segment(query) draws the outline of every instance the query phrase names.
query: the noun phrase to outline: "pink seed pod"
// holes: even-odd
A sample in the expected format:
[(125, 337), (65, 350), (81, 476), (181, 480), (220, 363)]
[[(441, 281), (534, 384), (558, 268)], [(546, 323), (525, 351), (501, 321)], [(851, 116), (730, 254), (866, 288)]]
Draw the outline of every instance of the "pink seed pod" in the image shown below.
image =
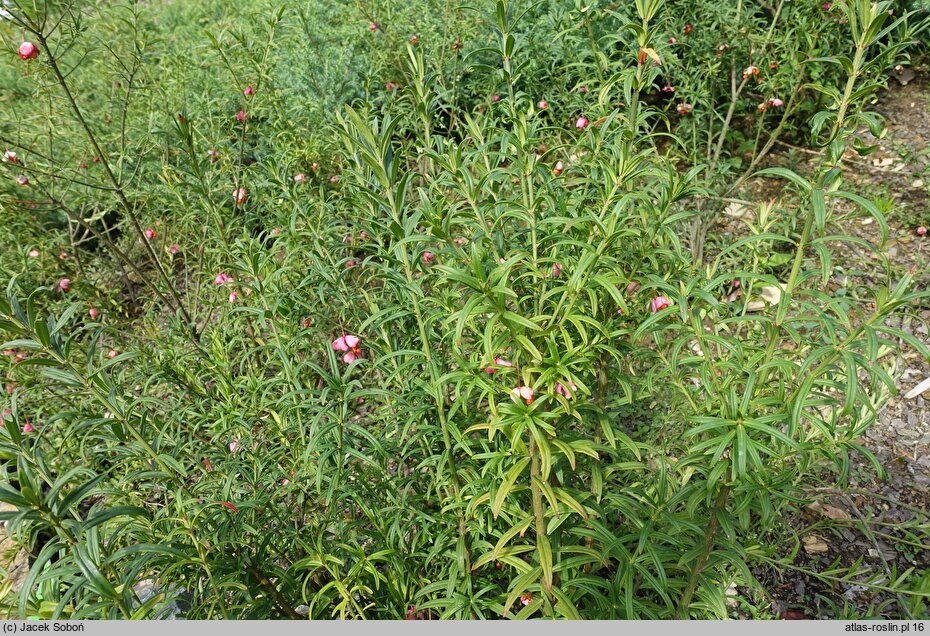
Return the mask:
[(651, 307), (652, 312), (654, 313), (667, 308), (670, 306), (670, 301), (664, 296), (657, 296), (650, 301)]
[(542, 110), (544, 110), (548, 108), (548, 103), (544, 100), (540, 100), (538, 103), (538, 107)]
[(20, 44), (18, 51), (19, 55), (22, 60), (35, 59), (38, 54), (38, 49), (36, 45), (31, 42), (25, 41)]
[(576, 120), (575, 125), (576, 129), (586, 129), (589, 124), (588, 120), (584, 117), (580, 117)]
[(244, 89), (243, 94), (246, 96), (250, 96), (254, 95), (255, 92), (252, 86), (250, 85), (249, 85)]

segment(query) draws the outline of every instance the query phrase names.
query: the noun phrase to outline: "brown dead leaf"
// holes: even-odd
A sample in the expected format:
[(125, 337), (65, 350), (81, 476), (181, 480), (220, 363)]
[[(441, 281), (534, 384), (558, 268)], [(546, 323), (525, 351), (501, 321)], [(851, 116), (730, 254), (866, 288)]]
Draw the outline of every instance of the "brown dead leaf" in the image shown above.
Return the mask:
[(829, 551), (829, 546), (822, 537), (815, 535), (809, 535), (802, 538), (802, 542), (805, 550), (808, 554), (821, 554)]
[(658, 64), (661, 65), (662, 61), (660, 57), (654, 49), (645, 47), (640, 50), (640, 64), (645, 60), (644, 55), (646, 55), (652, 59)]
[(807, 508), (813, 511), (817, 512), (833, 520), (848, 520), (851, 518), (848, 512), (840, 508), (820, 502), (813, 502)]

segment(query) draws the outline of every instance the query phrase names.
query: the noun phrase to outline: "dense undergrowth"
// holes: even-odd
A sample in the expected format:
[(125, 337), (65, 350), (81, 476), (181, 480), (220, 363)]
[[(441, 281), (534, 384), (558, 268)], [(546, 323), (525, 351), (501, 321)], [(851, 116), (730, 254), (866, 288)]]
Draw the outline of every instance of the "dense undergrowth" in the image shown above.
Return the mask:
[[(763, 597), (752, 566), (789, 568), (799, 543), (781, 519), (806, 500), (809, 485), (846, 482), (852, 455), (871, 457), (860, 440), (895, 387), (895, 353), (905, 346), (930, 357), (927, 346), (885, 321), (928, 301), (909, 273), (894, 272), (881, 248), (845, 233), (851, 219), (869, 215), (888, 233), (883, 206), (844, 188), (845, 157), (870, 151), (862, 131), (880, 135), (883, 122), (867, 108), (890, 70), (926, 44), (927, 13), (908, 3), (667, 0), (609, 4), (483, 2), (451, 10), (442, 2), (303, 3), (285, 8), (270, 2), (40, 3), (13, 0), (3, 36), (0, 196), (5, 294), (0, 302), (6, 411), (0, 436), (6, 527), (33, 555), (23, 592), (6, 595), (13, 614), (79, 618), (152, 617), (177, 594), (187, 598), (189, 618), (726, 618), (732, 585)], [(926, 617), (927, 572), (886, 572), (856, 562), (823, 575), (896, 594), (885, 615)], [(845, 241), (875, 253), (880, 285), (841, 296), (828, 292), (833, 253)], [(757, 207), (734, 243), (714, 241), (714, 227), (748, 182), (760, 176), (782, 180), (784, 196)], [(777, 139), (822, 149), (822, 164), (808, 175), (768, 165)], [(163, 593), (142, 605), (133, 588), (151, 579)]]

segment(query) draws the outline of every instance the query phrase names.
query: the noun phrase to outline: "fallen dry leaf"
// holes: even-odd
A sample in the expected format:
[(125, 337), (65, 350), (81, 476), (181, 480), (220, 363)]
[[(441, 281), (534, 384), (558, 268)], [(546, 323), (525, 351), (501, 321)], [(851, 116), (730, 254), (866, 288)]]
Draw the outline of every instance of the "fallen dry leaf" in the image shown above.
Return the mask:
[(848, 512), (840, 508), (820, 502), (814, 502), (807, 507), (812, 511), (817, 512), (833, 520), (848, 520), (851, 518)]
[(816, 535), (809, 535), (802, 538), (802, 542), (805, 550), (808, 554), (817, 554), (829, 552), (829, 546), (824, 539)]
[(724, 214), (736, 218), (741, 218), (751, 211), (747, 206), (737, 202), (730, 202), (724, 210)]
[(907, 393), (904, 397), (907, 399), (913, 399), (930, 389), (930, 376), (921, 382)]

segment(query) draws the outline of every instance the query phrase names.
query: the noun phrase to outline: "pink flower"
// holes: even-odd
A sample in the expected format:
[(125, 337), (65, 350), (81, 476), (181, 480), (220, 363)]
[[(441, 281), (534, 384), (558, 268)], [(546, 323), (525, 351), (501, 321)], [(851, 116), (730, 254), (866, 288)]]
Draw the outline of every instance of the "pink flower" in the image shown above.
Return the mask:
[(230, 304), (231, 303), (235, 303), (238, 298), (238, 292), (234, 291), (230, 293), (228, 299)]
[(345, 268), (349, 268), (353, 267), (357, 265), (357, 262), (353, 261), (349, 260), (351, 261), (347, 261), (345, 265)]
[(335, 183), (339, 181), (340, 179), (339, 175), (334, 175), (328, 180), (332, 183)]
[(784, 103), (781, 99), (777, 98), (770, 98), (768, 101), (768, 105), (772, 107), (781, 107)]
[(669, 45), (670, 44), (675, 44), (677, 43), (677, 39), (674, 37), (669, 37), (667, 41)]
[(575, 125), (576, 129), (582, 129), (586, 128), (589, 124), (588, 120), (584, 117), (579, 117), (576, 121)]
[(544, 110), (548, 108), (548, 103), (544, 100), (540, 100), (538, 103), (538, 107), (542, 110)]
[(311, 166), (311, 169), (316, 172), (319, 168), (319, 166), (318, 162), (313, 162)]
[(294, 182), (299, 184), (300, 183), (304, 182), (306, 180), (306, 176), (302, 173), (297, 173), (293, 178)]
[(919, 226), (916, 230), (916, 234), (920, 236), (924, 236), (927, 232), (927, 228), (924, 226)]
[(669, 85), (665, 85), (661, 90), (666, 93), (674, 93), (676, 89), (673, 86)]
[(283, 230), (279, 227), (275, 227), (270, 231), (270, 235), (273, 236), (277, 236), (281, 234), (282, 234)]
[(180, 246), (176, 243), (172, 243), (168, 250), (170, 254), (174, 255), (178, 254), (180, 250)]
[(832, 6), (831, 3), (827, 2), (824, 2), (821, 6), (824, 11), (828, 11), (830, 10)]
[(746, 67), (742, 72), (742, 78), (745, 80), (752, 76), (759, 76), (760, 72), (758, 68), (753, 65)]
[(410, 36), (410, 43), (414, 46), (418, 45), (419, 41), (418, 37), (417, 35), (414, 35)]
[(57, 288), (59, 292), (66, 292), (70, 291), (70, 287), (71, 281), (67, 278), (62, 278), (58, 283)]
[(96, 320), (99, 314), (98, 310), (96, 308), (92, 307), (91, 307), (88, 312), (91, 319)]
[(684, 102), (677, 105), (676, 109), (679, 115), (687, 115), (691, 113), (693, 109), (693, 105), (686, 102)]
[(377, 24), (375, 23), (371, 23), (368, 28), (372, 33), (377, 32), (379, 28)]
[(29, 184), (30, 182), (27, 176), (23, 175), (19, 175), (16, 179), (17, 183), (21, 186), (25, 186)]
[(758, 110), (761, 114), (762, 113), (766, 110), (766, 103), (763, 102), (758, 105)]
[(239, 188), (235, 190), (234, 189), (233, 194), (234, 198), (237, 205), (241, 205), (245, 202), (247, 198), (247, 194), (245, 188)]
[(557, 176), (558, 176), (562, 173), (564, 169), (564, 165), (562, 161), (557, 161), (553, 169), (553, 173)]
[(221, 285), (232, 282), (234, 280), (225, 273), (220, 272), (213, 281), (217, 285)]
[(10, 150), (6, 150), (4, 153), (4, 160), (13, 163), (17, 163), (18, 161), (17, 155), (14, 151)]
[(215, 162), (218, 161), (220, 155), (219, 151), (214, 149), (210, 149), (209, 151), (208, 149), (208, 155), (210, 156), (211, 162)]
[(118, 353), (116, 350), (110, 350), (106, 356), (110, 359), (117, 357)]
[(67, 252), (63, 251), (61, 251), (59, 255), (59, 259), (62, 260), (64, 260), (68, 258), (68, 256)]
[(333, 350), (346, 352), (342, 357), (343, 361), (348, 364), (361, 357), (361, 353), (360, 344), (361, 340), (358, 336), (347, 334), (335, 340), (331, 343)]
[(425, 251), (422, 256), (423, 263), (428, 265), (429, 264), (434, 260), (435, 256), (436, 255), (429, 251)]
[(495, 363), (503, 367), (509, 367), (507, 368), (513, 367), (513, 363), (505, 359), (499, 357), (495, 357), (494, 360)]
[(521, 386), (513, 389), (511, 392), (511, 398), (515, 403), (522, 399), (529, 405), (533, 403), (534, 397), (534, 392), (532, 388), (525, 386)]
[(397, 85), (393, 82), (389, 81), (386, 85), (386, 90), (391, 91), (396, 89)]
[(235, 454), (239, 448), (239, 438), (236, 438), (229, 443), (229, 448), (231, 453)]
[(255, 91), (251, 85), (249, 85), (244, 89), (243, 93), (245, 96), (249, 96), (254, 95)]
[(628, 294), (632, 294), (638, 291), (640, 287), (639, 283), (635, 281), (631, 281), (628, 285), (626, 290)]
[(37, 249), (33, 249), (28, 252), (29, 257), (33, 258), (37, 258), (40, 254), (40, 253)]
[(34, 427), (31, 423), (27, 421), (23, 427), (22, 430), (23, 433), (31, 433), (35, 431)]
[(36, 45), (31, 42), (25, 41), (20, 44), (18, 51), (19, 55), (22, 60), (33, 59), (37, 57), (38, 53), (38, 49)]
[(239, 110), (236, 116), (236, 117), (239, 122), (244, 122), (246, 119), (246, 114), (244, 110)]
[(559, 263), (554, 263), (551, 268), (551, 278), (559, 278), (562, 272), (562, 265)]
[(555, 389), (556, 393), (568, 399), (572, 399), (573, 395), (577, 390), (577, 386), (572, 383), (573, 382), (568, 382), (566, 386), (560, 383), (557, 383)]
[(689, 35), (692, 31), (694, 26), (689, 23), (685, 25), (684, 24), (683, 31), (684, 35)]
[(657, 312), (666, 308), (670, 306), (670, 301), (664, 296), (656, 296), (651, 301), (651, 309), (653, 313)]
[(146, 239), (151, 240), (155, 238), (156, 234), (155, 230), (151, 228), (148, 228), (144, 230), (144, 235)]
[(588, 93), (588, 89), (584, 86), (583, 86), (579, 88), (579, 92), (583, 94), (587, 94)]

